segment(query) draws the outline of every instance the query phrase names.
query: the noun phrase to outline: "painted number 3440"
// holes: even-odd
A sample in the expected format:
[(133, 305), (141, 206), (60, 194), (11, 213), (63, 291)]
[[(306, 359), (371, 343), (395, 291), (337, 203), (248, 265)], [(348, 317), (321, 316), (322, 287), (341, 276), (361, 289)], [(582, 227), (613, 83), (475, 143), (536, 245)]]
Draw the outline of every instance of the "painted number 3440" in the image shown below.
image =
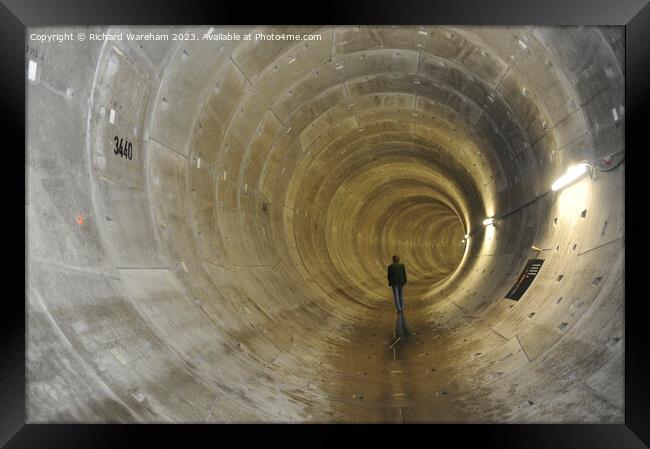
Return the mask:
[(132, 160), (133, 156), (133, 147), (131, 142), (122, 138), (115, 136), (114, 139), (114, 151), (115, 155), (121, 155), (119, 156), (129, 159), (127, 160)]

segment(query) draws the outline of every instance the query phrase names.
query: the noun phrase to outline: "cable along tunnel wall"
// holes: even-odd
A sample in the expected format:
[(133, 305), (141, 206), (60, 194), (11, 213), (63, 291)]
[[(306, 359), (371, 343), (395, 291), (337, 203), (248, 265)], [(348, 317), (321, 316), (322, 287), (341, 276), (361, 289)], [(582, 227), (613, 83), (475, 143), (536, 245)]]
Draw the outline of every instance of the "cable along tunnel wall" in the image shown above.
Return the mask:
[[(76, 41), (54, 46), (29, 41), (27, 90), (28, 418), (31, 422), (210, 422), (295, 421), (442, 422), (623, 422), (623, 166), (583, 178), (560, 192), (546, 195), (486, 228), (480, 224), (485, 217), (500, 217), (548, 191), (552, 182), (578, 161), (596, 161), (624, 150), (623, 119), (622, 29), (588, 27), (397, 27), (264, 28), (276, 32), (318, 33), (319, 41), (166, 41)], [(414, 336), (391, 353), (395, 315), (384, 271), (395, 252), (407, 265), (406, 317)], [(529, 258), (544, 258), (539, 274), (519, 302), (504, 299)], [(165, 27), (113, 28), (85, 32), (170, 32)], [(222, 31), (249, 33), (251, 28), (226, 28)], [(188, 28), (201, 37), (209, 27)]]

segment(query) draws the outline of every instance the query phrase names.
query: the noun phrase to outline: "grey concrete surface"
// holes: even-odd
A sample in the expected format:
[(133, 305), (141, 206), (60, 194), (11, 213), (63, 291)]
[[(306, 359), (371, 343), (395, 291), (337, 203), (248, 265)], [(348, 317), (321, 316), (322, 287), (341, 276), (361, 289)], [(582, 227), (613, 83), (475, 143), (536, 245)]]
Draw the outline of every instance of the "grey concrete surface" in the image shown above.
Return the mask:
[[(69, 28), (73, 32), (195, 32), (199, 41), (75, 41), (58, 44), (30, 42), (26, 60), (27, 92), (27, 398), (29, 422), (457, 422), (488, 423), (624, 422), (624, 164), (585, 177), (557, 193), (543, 194), (572, 163), (622, 157), (624, 149), (623, 30), (619, 28), (571, 27), (201, 27)], [(201, 41), (203, 33), (229, 32), (318, 33), (323, 39), (311, 41)], [(396, 316), (385, 271), (393, 253), (399, 253), (408, 270), (404, 316)], [(538, 276), (519, 302), (504, 298), (531, 257), (545, 260)], [(114, 137), (133, 143), (131, 159), (114, 154)], [(481, 226), (483, 218), (511, 213), (488, 228)]]

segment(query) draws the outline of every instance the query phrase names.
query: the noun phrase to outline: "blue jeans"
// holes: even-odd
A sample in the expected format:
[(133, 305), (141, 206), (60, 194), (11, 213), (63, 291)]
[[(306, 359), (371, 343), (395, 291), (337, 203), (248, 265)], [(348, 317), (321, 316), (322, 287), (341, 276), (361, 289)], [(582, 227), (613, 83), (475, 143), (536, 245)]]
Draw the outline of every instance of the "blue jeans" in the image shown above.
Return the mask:
[(404, 307), (403, 287), (405, 287), (402, 285), (394, 285), (396, 286), (391, 286), (395, 303), (396, 308), (398, 311), (402, 311)]

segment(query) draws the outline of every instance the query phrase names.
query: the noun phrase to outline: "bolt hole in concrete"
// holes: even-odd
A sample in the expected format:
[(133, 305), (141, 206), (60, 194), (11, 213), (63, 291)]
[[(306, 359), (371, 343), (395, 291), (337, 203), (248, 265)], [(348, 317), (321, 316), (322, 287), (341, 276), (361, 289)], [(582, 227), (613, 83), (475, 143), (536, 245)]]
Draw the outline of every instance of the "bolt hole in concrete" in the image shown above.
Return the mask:
[[(173, 29), (220, 42), (161, 40), (142, 45), (124, 40), (86, 41), (83, 46), (28, 43), (51, 57), (26, 62), (28, 200), (26, 208), (28, 281), (27, 414), (31, 422), (541, 422), (623, 423), (622, 344), (612, 342), (612, 335), (623, 335), (623, 163), (596, 175), (567, 179), (576, 169), (623, 150), (623, 29), (619, 27), (440, 27), (432, 26), (248, 27), (190, 26)], [(394, 253), (405, 263), (404, 313), (397, 315), (386, 275)], [(545, 261), (519, 301), (504, 298), (533, 254)], [(104, 33), (169, 34), (172, 28), (110, 26)], [(564, 296), (580, 295), (581, 307), (570, 300), (548, 310)], [(119, 141), (132, 145), (133, 158), (124, 158)], [(251, 32), (251, 41), (226, 38)], [(308, 39), (277, 39), (297, 32)], [(581, 221), (591, 208), (594, 221)], [(589, 146), (574, 140), (589, 135)], [(555, 375), (571, 371), (573, 379)]]

